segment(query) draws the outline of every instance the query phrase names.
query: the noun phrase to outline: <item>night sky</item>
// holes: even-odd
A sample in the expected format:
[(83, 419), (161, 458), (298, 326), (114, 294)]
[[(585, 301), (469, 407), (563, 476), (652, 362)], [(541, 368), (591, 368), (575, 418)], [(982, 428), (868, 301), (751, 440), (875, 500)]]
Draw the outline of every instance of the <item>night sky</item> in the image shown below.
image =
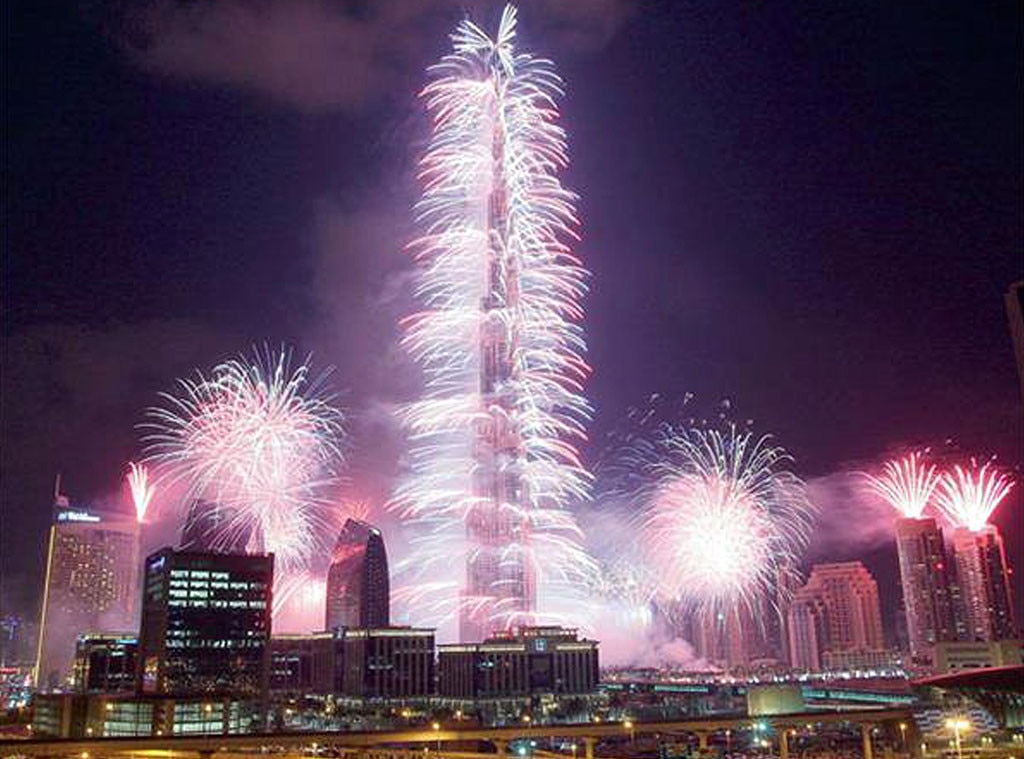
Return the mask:
[[(1022, 228), (1022, 24), (1019, 4), (526, 1), (521, 6), (521, 43), (556, 60), (569, 89), (562, 106), (573, 159), (565, 183), (580, 193), (584, 240), (577, 249), (594, 275), (586, 304), (595, 415), (591, 462), (628, 409), (652, 393), (726, 399), (795, 454), (799, 472), (812, 481), (869, 466), (901, 444), (950, 446), (1020, 468), (1023, 412), (1002, 296), (1024, 274)], [(368, 498), (376, 509), (387, 496), (403, 446), (390, 411), (420, 387), (416, 371), (397, 346), (397, 320), (411, 310), (409, 257), (415, 162), (427, 133), (417, 95), (426, 67), (447, 50), (446, 33), (466, 10), (493, 27), (498, 5), (481, 2), (232, 1), (5, 5), (7, 143), (3, 203), (2, 593), (4, 609), (36, 612), (54, 475), (62, 471), (67, 493), (81, 503), (113, 499), (126, 461), (139, 456), (137, 422), (173, 379), (258, 344), (289, 344), (320, 367), (335, 365), (334, 382), (352, 416), (352, 470), (345, 497)], [(889, 541), (845, 531), (863, 520), (839, 503), (826, 505), (816, 558), (864, 558), (883, 581), (896, 571)], [(1023, 486), (1018, 486), (996, 520), (1008, 538), (1011, 559), (1024, 575)]]

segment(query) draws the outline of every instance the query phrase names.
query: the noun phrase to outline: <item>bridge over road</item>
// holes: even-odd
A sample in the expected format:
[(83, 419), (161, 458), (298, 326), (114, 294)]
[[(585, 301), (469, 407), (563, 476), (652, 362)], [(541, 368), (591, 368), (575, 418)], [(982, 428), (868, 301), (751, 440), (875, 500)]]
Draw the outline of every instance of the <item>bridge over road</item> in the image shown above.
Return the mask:
[[(603, 740), (653, 736), (676, 737), (695, 736), (703, 749), (714, 734), (750, 729), (756, 722), (771, 728), (780, 759), (789, 759), (789, 736), (808, 725), (853, 724), (861, 729), (863, 759), (874, 759), (873, 729), (883, 727), (888, 735), (902, 735), (907, 748), (913, 753), (919, 745), (916, 726), (908, 708), (847, 711), (819, 711), (757, 717), (723, 716), (678, 721), (622, 722), (596, 722), (550, 725), (526, 724), (502, 727), (455, 727), (437, 724), (391, 731), (274, 733), (230, 735), (0, 741), (0, 757), (44, 757), (51, 759), (150, 759), (161, 757), (212, 759), (240, 759), (244, 756), (300, 756), (312, 746), (333, 750), (350, 759), (423, 759), (424, 753), (445, 759), (507, 759), (509, 742), (524, 739), (561, 739), (578, 747), (572, 759), (595, 759), (597, 745)], [(492, 746), (493, 754), (460, 750), (470, 741)]]

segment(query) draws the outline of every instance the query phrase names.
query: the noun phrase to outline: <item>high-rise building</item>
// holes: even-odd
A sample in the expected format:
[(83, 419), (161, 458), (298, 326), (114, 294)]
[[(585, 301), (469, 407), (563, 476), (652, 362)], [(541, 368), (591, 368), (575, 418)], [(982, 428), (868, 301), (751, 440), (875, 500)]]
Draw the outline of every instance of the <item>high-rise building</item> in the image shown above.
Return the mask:
[(435, 639), (434, 630), (405, 627), (392, 627), (376, 629), (347, 629), (339, 633), (344, 641), (342, 695), (353, 699), (398, 700), (427, 698), (434, 693), (435, 668), (434, 647)]
[(927, 518), (901, 518), (896, 521), (896, 539), (908, 639), (912, 658), (922, 662), (932, 662), (934, 646), (938, 642), (955, 640), (957, 636), (951, 590), (951, 574), (946, 555), (942, 532), (935, 519)]
[(885, 647), (877, 585), (870, 572), (859, 562), (813, 565), (807, 583), (795, 593), (789, 612), (790, 661), (793, 667), (812, 671), (822, 669), (825, 652), (882, 651)]
[(144, 693), (170, 694), (178, 696), (225, 693), (240, 697), (265, 699), (269, 679), (273, 555), (244, 555), (188, 552), (165, 548), (147, 557), (145, 568), (142, 619), (139, 640), (139, 688)]
[(336, 542), (327, 579), (325, 626), (328, 631), (341, 627), (362, 628), (383, 628), (389, 626), (390, 588), (388, 563), (384, 541), (378, 529), (358, 520), (347, 519)]
[(85, 634), (78, 637), (74, 667), (74, 690), (79, 693), (125, 693), (134, 691), (136, 685), (138, 644), (137, 637), (132, 633), (120, 634)]
[(67, 687), (71, 676), (77, 638), (80, 633), (129, 630), (136, 627), (139, 545), (139, 528), (134, 516), (108, 513), (72, 507), (67, 497), (59, 493), (59, 479), (55, 497), (53, 522), (50, 530), (35, 674), (37, 686), (44, 691)]
[(599, 677), (599, 651), (597, 641), (580, 639), (576, 630), (563, 628), (527, 627), (517, 631), (496, 635), (480, 643), (438, 646), (438, 693), (443, 698), (462, 700), (518, 698), (543, 695), (584, 695), (596, 691)]
[(963, 623), (967, 640), (994, 641), (1012, 639), (1017, 635), (1012, 598), (1012, 587), (1009, 568), (1002, 539), (996, 527), (988, 525), (976, 532), (963, 527), (955, 529), (953, 537), (953, 548), (960, 592)]

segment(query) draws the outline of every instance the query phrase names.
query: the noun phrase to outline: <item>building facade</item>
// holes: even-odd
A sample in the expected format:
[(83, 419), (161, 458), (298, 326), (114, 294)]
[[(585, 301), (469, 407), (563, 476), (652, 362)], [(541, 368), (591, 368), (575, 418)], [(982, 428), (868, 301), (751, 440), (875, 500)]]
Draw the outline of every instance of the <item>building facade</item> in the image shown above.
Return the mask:
[(77, 643), (74, 666), (74, 690), (78, 693), (128, 693), (135, 689), (137, 674), (138, 641), (135, 633), (121, 634), (87, 634), (79, 636)]
[(164, 548), (146, 559), (142, 617), (139, 641), (139, 665), (138, 686), (141, 692), (181, 696), (225, 693), (241, 698), (265, 698), (269, 682), (270, 644), (273, 573), (273, 556), (194, 553)]
[(1003, 640), (1001, 641), (965, 641), (940, 643), (936, 648), (935, 667), (936, 672), (948, 672), (1016, 666), (1020, 666), (1023, 662), (1022, 640)]
[(180, 736), (185, 737), (246, 733), (258, 731), (262, 723), (257, 703), (228, 697), (179, 697), (158, 695), (45, 694), (34, 699), (33, 736), (56, 738), (92, 738)]
[(344, 660), (344, 631), (304, 634), (274, 635), (271, 640), (271, 664), (270, 687), (272, 694), (305, 695), (341, 694), (343, 687)]
[(795, 593), (789, 612), (790, 661), (794, 668), (810, 671), (820, 671), (824, 665), (824, 652), (881, 651), (885, 648), (877, 584), (864, 565), (859, 562), (814, 565), (806, 584)]
[(435, 688), (434, 630), (405, 627), (371, 629), (348, 629), (340, 633), (343, 643), (343, 656), (341, 693), (346, 697), (363, 701), (378, 701), (419, 699), (433, 696)]
[(358, 520), (347, 519), (335, 545), (327, 580), (325, 626), (328, 631), (340, 628), (386, 628), (390, 623), (390, 583), (386, 549), (381, 532), (376, 528)]
[(58, 492), (55, 501), (53, 522), (50, 529), (35, 673), (36, 686), (43, 692), (69, 687), (78, 635), (85, 631), (117, 631), (134, 629), (137, 623), (139, 558), (139, 526), (132, 516), (72, 508), (67, 498)]
[(953, 602), (951, 572), (946, 555), (942, 532), (933, 518), (902, 518), (896, 521), (896, 539), (908, 641), (912, 658), (925, 664), (933, 660), (934, 647), (938, 642), (956, 640), (957, 634)]
[(460, 700), (503, 699), (542, 694), (568, 695), (593, 693), (597, 690), (599, 675), (599, 651), (597, 641), (579, 639), (577, 631), (564, 628), (526, 627), (513, 632), (494, 636), (478, 644), (443, 645), (438, 647), (438, 695), (443, 698)]
[(1017, 632), (1012, 597), (1012, 585), (1003, 542), (997, 528), (988, 524), (982, 530), (974, 532), (962, 527), (955, 529), (953, 537), (953, 548), (961, 599), (960, 604), (966, 640), (995, 641), (1016, 638)]

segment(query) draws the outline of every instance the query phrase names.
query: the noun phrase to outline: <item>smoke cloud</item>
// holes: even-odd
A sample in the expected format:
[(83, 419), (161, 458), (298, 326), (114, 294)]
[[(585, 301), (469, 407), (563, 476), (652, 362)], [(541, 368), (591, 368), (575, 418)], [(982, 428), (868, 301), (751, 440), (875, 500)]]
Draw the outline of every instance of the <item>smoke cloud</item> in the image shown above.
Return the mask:
[(820, 510), (808, 550), (808, 558), (812, 560), (840, 555), (856, 555), (874, 550), (893, 541), (894, 514), (891, 507), (866, 487), (864, 475), (854, 471), (841, 471), (809, 480), (807, 484), (810, 499)]
[[(408, 0), (359, 4), (318, 0), (208, 0), (201, 2), (155, 1), (132, 9), (111, 24), (118, 43), (138, 66), (157, 75), (248, 92), (305, 112), (359, 109), (390, 89), (417, 89), (421, 75), (418, 70), (441, 51), (445, 34), (461, 10), (486, 23), (498, 16), (502, 3), (486, 0)], [(563, 50), (590, 51), (605, 44), (628, 16), (631, 4), (628, 0), (543, 0), (529, 4), (529, 28), (543, 33)]]

